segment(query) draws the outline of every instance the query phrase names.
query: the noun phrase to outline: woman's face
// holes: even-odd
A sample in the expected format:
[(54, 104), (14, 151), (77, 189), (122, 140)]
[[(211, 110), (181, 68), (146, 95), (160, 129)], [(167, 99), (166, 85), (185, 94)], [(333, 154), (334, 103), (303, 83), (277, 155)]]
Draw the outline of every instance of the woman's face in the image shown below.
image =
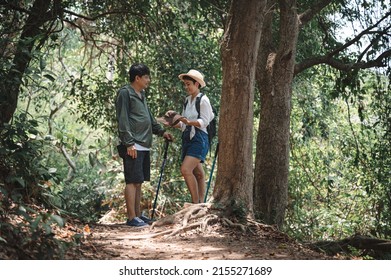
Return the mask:
[(193, 83), (195, 82), (188, 80), (184, 80), (183, 83), (186, 90), (189, 95), (193, 95), (198, 94), (199, 90), (198, 86), (198, 82)]

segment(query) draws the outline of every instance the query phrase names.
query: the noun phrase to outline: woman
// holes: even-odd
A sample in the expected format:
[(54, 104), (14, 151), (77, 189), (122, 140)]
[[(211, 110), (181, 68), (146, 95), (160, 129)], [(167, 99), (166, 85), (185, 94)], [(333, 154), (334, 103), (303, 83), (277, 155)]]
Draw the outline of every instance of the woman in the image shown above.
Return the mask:
[[(215, 117), (208, 97), (201, 93), (200, 89), (206, 86), (203, 75), (197, 70), (192, 69), (187, 73), (183, 73), (178, 76), (183, 83), (188, 95), (185, 101), (181, 121), (175, 126), (182, 130), (182, 160), (181, 171), (191, 195), (192, 203), (199, 203), (203, 200), (205, 193), (205, 175), (202, 164), (205, 160), (209, 147), (207, 129), (208, 124)], [(197, 111), (197, 98), (199, 107)]]

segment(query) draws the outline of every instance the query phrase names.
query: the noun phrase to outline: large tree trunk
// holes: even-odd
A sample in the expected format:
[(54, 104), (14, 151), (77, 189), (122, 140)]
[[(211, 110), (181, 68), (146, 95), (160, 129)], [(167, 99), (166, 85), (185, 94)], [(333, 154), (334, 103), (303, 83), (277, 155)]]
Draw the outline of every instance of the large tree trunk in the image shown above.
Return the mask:
[(215, 188), (213, 193), (214, 201), (226, 206), (234, 211), (235, 206), (247, 213), (252, 211), (253, 162), (252, 158), (253, 136), (253, 108), (255, 75), (257, 56), (261, 33), (262, 21), (266, 0), (232, 0), (227, 26), (221, 47), (223, 80), (219, 124), (219, 148), (218, 169)]
[(269, 1), (267, 10), (271, 12), (266, 17), (260, 50), (257, 76), (261, 97), (261, 107), (255, 164), (254, 185), (254, 208), (256, 215), (264, 222), (282, 227), (287, 203), (289, 163), (289, 139), (292, 83), (294, 72), (297, 39), (298, 35), (298, 19), (295, 0), (278, 0), (280, 11), (279, 49), (274, 53), (269, 43), (273, 41), (272, 34), (272, 9), (276, 1)]
[[(12, 65), (4, 77), (0, 82), (0, 124), (7, 123), (11, 120), (17, 107), (19, 92), (23, 76), (32, 58), (32, 52), (38, 40), (42, 43), (47, 36), (45, 32), (40, 29), (44, 24), (46, 22), (56, 18), (56, 13), (60, 11), (54, 9), (49, 12), (48, 11), (52, 1), (44, 0), (36, 0), (31, 8), (29, 15), (24, 26), (18, 42)], [(59, 8), (61, 0), (54, 0), (55, 5), (54, 6)]]

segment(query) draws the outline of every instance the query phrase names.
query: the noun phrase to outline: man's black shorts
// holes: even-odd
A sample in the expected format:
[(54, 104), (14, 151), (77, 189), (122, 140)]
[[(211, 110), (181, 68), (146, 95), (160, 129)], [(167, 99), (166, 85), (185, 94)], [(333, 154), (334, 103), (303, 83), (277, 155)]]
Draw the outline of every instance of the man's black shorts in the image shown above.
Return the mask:
[(150, 151), (137, 151), (137, 158), (134, 159), (128, 155), (123, 158), (123, 162), (125, 179), (126, 184), (135, 183), (135, 184), (142, 183), (145, 181), (150, 181)]

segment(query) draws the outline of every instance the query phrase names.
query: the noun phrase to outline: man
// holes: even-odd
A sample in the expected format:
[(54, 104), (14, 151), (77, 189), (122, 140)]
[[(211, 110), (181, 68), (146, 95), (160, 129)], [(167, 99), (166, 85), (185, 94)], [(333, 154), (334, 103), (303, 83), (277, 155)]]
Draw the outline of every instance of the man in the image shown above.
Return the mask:
[(142, 64), (133, 64), (129, 70), (129, 78), (130, 84), (121, 88), (118, 92), (116, 103), (116, 108), (119, 136), (121, 144), (119, 147), (120, 154), (123, 159), (124, 171), (126, 185), (125, 190), (125, 198), (128, 218), (126, 224), (130, 226), (145, 226), (152, 221), (140, 213), (141, 190), (142, 182), (150, 180), (150, 155), (149, 151), (152, 143), (152, 133), (161, 136), (172, 141), (172, 135), (168, 133), (158, 124), (148, 108), (144, 91), (150, 84), (150, 71), (148, 67)]

